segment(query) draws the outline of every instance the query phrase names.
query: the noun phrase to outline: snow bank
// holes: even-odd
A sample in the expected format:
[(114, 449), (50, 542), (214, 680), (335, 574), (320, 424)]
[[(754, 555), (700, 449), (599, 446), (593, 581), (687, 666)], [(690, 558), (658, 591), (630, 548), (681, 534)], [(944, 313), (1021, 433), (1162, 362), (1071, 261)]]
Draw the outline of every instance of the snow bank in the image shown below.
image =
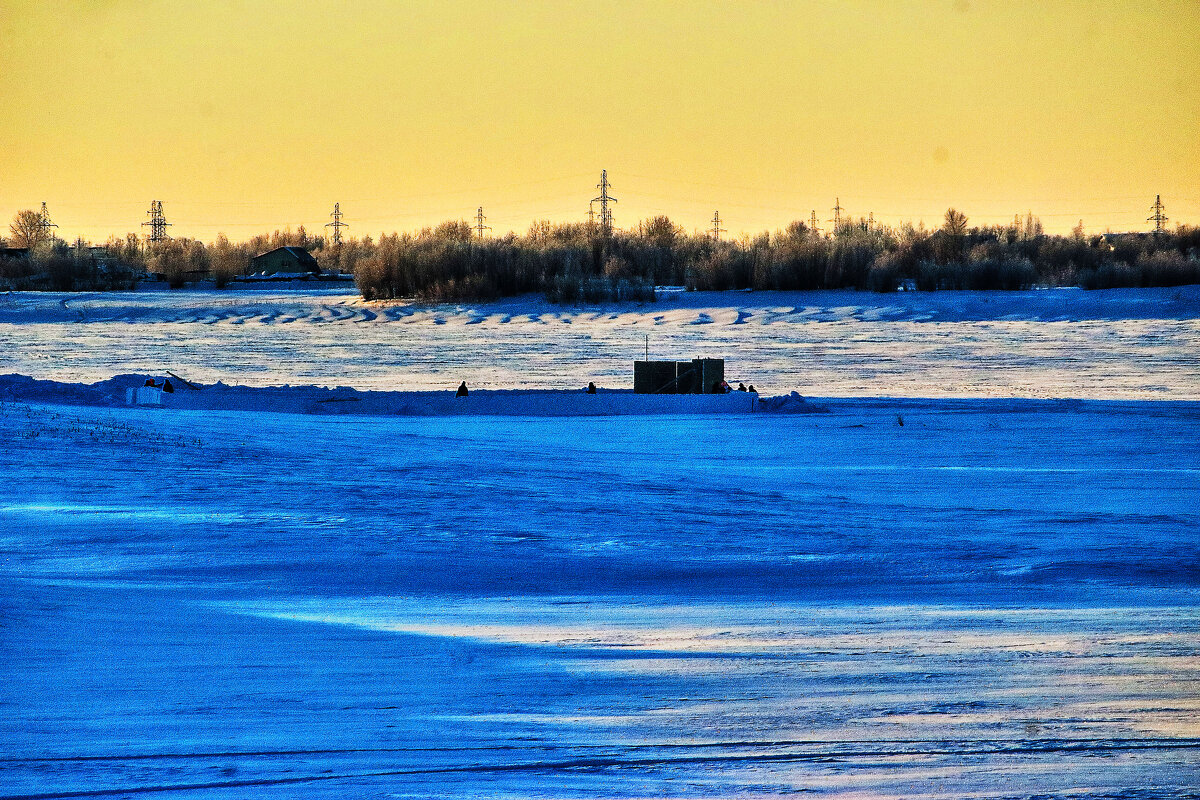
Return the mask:
[(92, 384), (62, 383), (13, 374), (0, 376), (0, 399), (20, 402), (99, 406), (135, 405), (194, 410), (227, 410), (319, 414), (442, 416), (514, 416), (547, 417), (700, 414), (742, 414), (757, 411), (812, 413), (825, 410), (794, 393), (786, 397), (760, 399), (756, 393), (734, 392), (723, 395), (645, 395), (626, 390), (599, 389), (595, 395), (580, 390), (474, 390), (465, 398), (456, 397), (454, 391), (362, 391), (347, 387), (290, 386), (262, 387), (188, 384), (177, 378), (169, 378), (174, 392), (147, 389), (148, 379), (163, 387), (164, 376), (124, 374)]

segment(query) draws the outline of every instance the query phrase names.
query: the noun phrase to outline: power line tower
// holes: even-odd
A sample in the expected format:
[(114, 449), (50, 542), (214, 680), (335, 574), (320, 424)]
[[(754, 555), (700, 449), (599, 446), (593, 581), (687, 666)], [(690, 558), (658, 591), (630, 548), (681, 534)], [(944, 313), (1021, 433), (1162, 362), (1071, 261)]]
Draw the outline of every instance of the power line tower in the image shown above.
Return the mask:
[(483, 208), (479, 206), (475, 219), (476, 223), (473, 229), (481, 240), (485, 235), (485, 230), (491, 230), (491, 227), (484, 224), (486, 219), (483, 213)]
[(709, 232), (712, 236), (714, 240), (720, 240), (720, 234), (727, 231), (720, 227), (721, 223), (719, 216), (719, 211), (714, 211), (714, 216), (712, 220), (712, 227)]
[[(1165, 209), (1161, 201), (1161, 196), (1156, 194), (1156, 200), (1151, 209), (1154, 214), (1146, 220), (1155, 222), (1154, 234), (1161, 234), (1165, 232), (1165, 224), (1169, 218), (1164, 215)], [(43, 203), (43, 214), (45, 207)]]
[(875, 223), (872, 210), (869, 214), (867, 223), (868, 231), (873, 233), (874, 229)]
[(156, 200), (151, 202), (150, 208), (147, 214), (151, 219), (141, 224), (144, 226), (148, 226), (150, 231), (148, 237), (148, 242), (155, 244), (165, 240), (169, 238), (166, 233), (166, 228), (171, 224), (166, 221), (163, 209), (162, 202)]
[(815, 234), (819, 233), (817, 214), (814, 208), (811, 213), (810, 218), (809, 226), (811, 231)]
[(595, 217), (594, 200), (589, 203), (588, 218), (588, 222), (589, 230), (595, 226)]
[(40, 234), (40, 238), (45, 241), (52, 241), (55, 237), (52, 229), (59, 227), (51, 221), (46, 203), (42, 201), (38, 227)]
[(341, 229), (344, 227), (349, 227), (347, 223), (342, 222), (342, 213), (340, 210), (340, 203), (335, 202), (334, 210), (330, 215), (334, 221), (325, 224), (325, 227), (333, 229), (332, 234), (332, 242), (334, 246), (339, 246), (342, 244)]
[(605, 236), (611, 235), (613, 228), (613, 219), (609, 204), (618, 202), (616, 198), (609, 195), (608, 192), (611, 187), (607, 179), (607, 174), (606, 170), (602, 170), (601, 182), (596, 187), (601, 190), (600, 195), (592, 200), (593, 203), (600, 202), (600, 226), (601, 234)]
[(834, 215), (832, 219), (827, 221), (833, 222), (833, 231), (836, 235), (841, 226), (841, 213), (844, 209), (840, 205), (840, 199), (835, 198), (835, 205), (832, 209)]

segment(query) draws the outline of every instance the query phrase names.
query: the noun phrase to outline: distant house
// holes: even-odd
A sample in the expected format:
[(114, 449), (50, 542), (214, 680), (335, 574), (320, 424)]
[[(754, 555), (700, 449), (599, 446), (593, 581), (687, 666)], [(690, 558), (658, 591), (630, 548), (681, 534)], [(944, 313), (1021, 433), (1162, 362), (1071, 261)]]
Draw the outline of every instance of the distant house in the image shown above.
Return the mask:
[(256, 273), (271, 274), (286, 273), (290, 274), (305, 273), (319, 274), (320, 268), (317, 261), (306, 249), (298, 247), (279, 247), (256, 256), (252, 260), (252, 272)]

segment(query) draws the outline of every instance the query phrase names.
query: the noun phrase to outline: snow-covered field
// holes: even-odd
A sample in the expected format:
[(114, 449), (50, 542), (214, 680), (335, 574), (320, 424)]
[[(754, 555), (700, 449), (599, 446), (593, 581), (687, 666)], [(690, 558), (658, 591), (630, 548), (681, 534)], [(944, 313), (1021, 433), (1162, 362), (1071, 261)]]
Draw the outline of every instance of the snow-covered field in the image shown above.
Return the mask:
[(659, 303), (582, 309), (550, 305), (533, 297), (484, 305), (432, 306), (367, 304), (344, 288), (287, 291), (278, 289), (90, 294), (16, 293), (0, 297), (0, 372), (89, 383), (123, 373), (154, 373), (167, 368), (202, 383), (346, 385), (364, 389), (447, 389), (466, 379), (474, 387), (578, 388), (592, 379), (602, 386), (631, 386), (631, 362), (649, 349), (652, 358), (725, 357), (729, 378), (753, 384), (766, 393), (828, 396), (993, 397), (1066, 397), (1200, 400), (1196, 355), (1200, 334), (1200, 286), (1094, 292), (1066, 289), (1023, 292), (863, 293), (666, 293)]
[(370, 388), (452, 388), (460, 380), (531, 387), (623, 386), (649, 332), (652, 355), (725, 355), (769, 394), (796, 389), (822, 398), (829, 413), (557, 417), (327, 415), (0, 402), (0, 797), (757, 797), (799, 792), (836, 797), (1186, 798), (1200, 795), (1200, 349), (1198, 288), (1120, 293), (688, 296), (601, 312), (547, 308), (528, 300), (477, 308), (369, 308), (351, 297), (271, 293), (0, 296), (0, 371), (73, 382), (166, 368), (208, 383), (322, 383)]

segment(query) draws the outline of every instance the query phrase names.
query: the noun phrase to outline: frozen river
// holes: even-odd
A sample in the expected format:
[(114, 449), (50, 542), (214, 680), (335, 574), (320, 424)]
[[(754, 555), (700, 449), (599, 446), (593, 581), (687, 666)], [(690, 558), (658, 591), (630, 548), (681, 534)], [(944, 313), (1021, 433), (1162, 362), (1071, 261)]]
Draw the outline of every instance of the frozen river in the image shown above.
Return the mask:
[[(765, 376), (829, 375), (827, 414), (607, 418), (406, 418), (69, 407), (0, 401), (0, 798), (168, 796), (185, 798), (758, 797), (801, 792), (832, 797), (1195, 798), (1200, 790), (1200, 419), (1195, 288), (1089, 295), (1061, 321), (1063, 296), (1017, 295), (881, 298), (880, 308), (828, 306), (767, 322), (759, 305), (715, 310), (712, 296), (614, 312), (554, 311), (554, 319), (501, 321), (507, 307), (383, 311), (426, 316), (407, 323), (344, 296), (267, 297), (310, 315), (264, 321), (234, 295), (229, 317), (189, 319), (181, 308), (202, 295), (14, 296), (0, 310), (5, 372), (88, 380), (169, 363), (197, 379), (261, 384), (312, 381), (380, 387), (426, 374), (404, 354), (453, 353), (441, 381), (467, 374), (551, 386), (608, 373), (618, 386), (644, 337), (687, 355), (747, 353)], [(820, 360), (798, 358), (817, 338), (827, 343)], [(794, 309), (810, 301), (757, 295)], [(920, 354), (937, 330), (945, 346)]]
[(631, 362), (649, 350), (652, 358), (726, 357), (728, 376), (773, 395), (796, 391), (816, 396), (1039, 397), (1200, 400), (1200, 287), (1092, 292), (1064, 289), (1021, 292), (863, 293), (665, 293), (659, 303), (582, 309), (550, 305), (534, 297), (490, 304), (443, 306), (366, 304), (348, 289), (190, 291), (93, 294), (14, 293), (0, 297), (0, 372), (91, 383), (121, 373), (153, 373), (167, 368), (201, 383), (348, 385), (363, 389), (447, 389), (466, 379), (473, 387), (580, 387), (593, 380), (602, 386), (631, 386)]

